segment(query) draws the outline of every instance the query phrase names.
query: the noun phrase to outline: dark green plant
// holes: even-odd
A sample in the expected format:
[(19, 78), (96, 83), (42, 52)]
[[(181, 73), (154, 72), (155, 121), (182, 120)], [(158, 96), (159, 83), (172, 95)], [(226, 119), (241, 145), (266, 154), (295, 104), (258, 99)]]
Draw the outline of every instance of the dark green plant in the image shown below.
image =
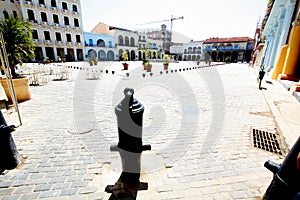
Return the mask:
[(21, 76), (16, 73), (15, 69), (16, 65), (25, 61), (33, 59), (35, 57), (34, 50), (35, 49), (34, 44), (32, 37), (32, 31), (31, 24), (19, 18), (16, 18), (12, 15), (0, 22), (0, 27), (1, 25), (5, 45), (12, 77), (17, 78)]

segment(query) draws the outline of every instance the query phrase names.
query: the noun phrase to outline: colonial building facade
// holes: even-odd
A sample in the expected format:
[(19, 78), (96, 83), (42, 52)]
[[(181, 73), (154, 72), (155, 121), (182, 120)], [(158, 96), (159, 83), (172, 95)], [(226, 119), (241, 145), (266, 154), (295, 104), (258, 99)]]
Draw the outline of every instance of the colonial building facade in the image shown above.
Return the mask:
[(253, 39), (248, 37), (234, 37), (230, 38), (212, 38), (208, 39), (203, 42), (204, 54), (204, 59), (206, 60), (210, 60), (210, 59), (215, 62), (233, 62), (244, 61), (249, 62), (251, 58), (251, 54), (253, 46)]
[(138, 33), (135, 31), (130, 30), (122, 28), (111, 26), (105, 24), (100, 22), (95, 26), (91, 32), (97, 34), (109, 35), (115, 38), (116, 43), (115, 44), (116, 52), (115, 59), (121, 59), (122, 54), (126, 51), (128, 54), (128, 59), (131, 60), (135, 60), (137, 59), (138, 41)]
[(110, 35), (104, 34), (100, 34), (89, 32), (84, 32), (85, 48), (85, 58), (96, 58), (97, 60), (104, 61), (112, 61), (116, 59), (116, 42), (115, 37)]
[(191, 41), (188, 43), (183, 44), (184, 50), (183, 55), (182, 57), (184, 61), (193, 61), (202, 60), (202, 51), (203, 41)]
[(161, 59), (162, 57), (162, 51), (163, 41), (158, 39), (148, 38), (148, 34), (147, 34), (144, 32), (139, 32), (138, 35), (139, 35), (138, 46), (138, 60), (151, 59)]
[(262, 43), (259, 45), (264, 47), (260, 49), (257, 48), (259, 56), (265, 58), (259, 61), (258, 65), (263, 65), (266, 71), (271, 73), (271, 79), (292, 80), (298, 81), (300, 78), (300, 68), (299, 64), (300, 46), (300, 8), (299, 1), (295, 0), (270, 0), (268, 5), (266, 17), (263, 22), (264, 25), (261, 30), (262, 34), (261, 33)]
[(9, 13), (21, 18), (24, 20), (31, 22), (33, 31), (33, 39), (36, 45), (35, 56), (36, 54), (35, 60), (39, 61), (47, 58), (54, 61), (64, 58), (68, 61), (80, 61), (84, 59), (84, 51), (83, 34), (82, 17), (80, 0), (19, 0), (17, 1), (9, 0), (0, 1), (2, 15), (2, 19), (8, 17)]

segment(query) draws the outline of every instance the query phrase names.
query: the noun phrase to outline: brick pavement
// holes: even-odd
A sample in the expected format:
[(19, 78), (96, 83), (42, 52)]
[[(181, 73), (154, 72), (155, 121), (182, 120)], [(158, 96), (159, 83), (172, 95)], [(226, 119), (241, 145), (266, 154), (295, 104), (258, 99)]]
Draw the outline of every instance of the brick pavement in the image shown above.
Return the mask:
[[(272, 178), (272, 174), (262, 166), (267, 159), (279, 162), (283, 159), (274, 154), (255, 148), (251, 145), (250, 130), (254, 128), (275, 132), (275, 123), (261, 91), (257, 89), (255, 71), (246, 64), (231, 64), (195, 69), (195, 62), (171, 63), (168, 74), (162, 70), (162, 63), (153, 63), (153, 76), (146, 72), (144, 79), (141, 62), (130, 62), (128, 73), (122, 70), (119, 62), (111, 63), (99, 64), (101, 71), (100, 80), (86, 80), (86, 63), (68, 63), (71, 76), (67, 81), (51, 81), (45, 86), (31, 87), (32, 100), (21, 103), (20, 108), (24, 123), (13, 135), (24, 162), (19, 168), (0, 176), (0, 199), (108, 199), (110, 195), (104, 192), (105, 185), (114, 184), (120, 174), (120, 159), (117, 153), (108, 151), (110, 146), (118, 141), (116, 119), (113, 109), (123, 97), (122, 90), (127, 86), (135, 88), (135, 97), (145, 105), (143, 141), (152, 145), (152, 150), (142, 154), (142, 170), (141, 181), (149, 183), (149, 190), (138, 192), (138, 199), (260, 199)], [(10, 124), (16, 122), (16, 114), (7, 112), (6, 119)], [(75, 69), (75, 64), (83, 69)]]

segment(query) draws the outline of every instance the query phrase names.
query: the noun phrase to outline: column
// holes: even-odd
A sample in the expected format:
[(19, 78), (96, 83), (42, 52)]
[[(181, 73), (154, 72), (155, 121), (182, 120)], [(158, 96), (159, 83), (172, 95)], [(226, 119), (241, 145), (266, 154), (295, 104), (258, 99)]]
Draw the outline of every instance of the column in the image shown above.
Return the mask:
[(47, 56), (45, 46), (43, 42), (42, 45), (42, 53), (45, 60)]
[(288, 45), (283, 45), (285, 46), (282, 46), (279, 54), (271, 76), (272, 79), (275, 80), (277, 79), (279, 74), (281, 74), (281, 72), (282, 72), (285, 60), (288, 47)]
[(280, 51), (281, 47), (287, 43), (287, 38), (289, 33), (289, 29), (290, 29), (293, 12), (295, 6), (295, 2), (294, 2), (290, 5), (286, 7), (288, 8), (283, 9), (282, 12), (285, 12), (284, 18), (282, 24), (281, 33), (279, 41), (276, 55), (278, 55), (279, 51)]
[(287, 53), (283, 69), (283, 73), (280, 75), (280, 79), (297, 80), (299, 80), (299, 78), (295, 77), (298, 62), (299, 58), (300, 50), (300, 22), (294, 22), (293, 25), (290, 36), (289, 40)]
[(274, 38), (269, 35), (268, 36), (266, 40), (267, 42), (267, 47), (265, 48), (267, 48), (265, 52), (265, 56), (264, 56), (265, 58), (263, 63), (261, 63), (267, 67), (268, 67), (268, 65), (270, 58), (270, 53), (273, 46), (273, 40)]
[(274, 42), (271, 54), (270, 55), (270, 60), (268, 65), (270, 69), (271, 70), (274, 66), (275, 58), (277, 58), (277, 55), (276, 55), (278, 47), (280, 37), (279, 39), (279, 37), (281, 30), (281, 28), (283, 20), (281, 19), (279, 19), (277, 25), (275, 34), (274, 38)]
[(58, 61), (57, 50), (56, 45), (53, 46), (54, 55), (55, 59), (54, 57), (55, 61)]
[(20, 3), (21, 12), (22, 16), (22, 19), (28, 19), (28, 17), (26, 15), (24, 4), (25, 3), (21, 0), (19, 1)]
[(73, 50), (74, 52), (74, 61), (78, 61), (77, 54), (77, 48), (75, 46)]

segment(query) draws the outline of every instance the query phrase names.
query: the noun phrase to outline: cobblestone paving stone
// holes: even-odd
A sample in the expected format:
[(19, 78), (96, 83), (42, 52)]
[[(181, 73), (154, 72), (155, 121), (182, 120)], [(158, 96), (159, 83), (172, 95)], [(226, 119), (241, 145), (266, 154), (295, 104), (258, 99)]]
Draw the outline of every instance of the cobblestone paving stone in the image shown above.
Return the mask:
[[(143, 142), (151, 145), (153, 150), (142, 153), (142, 172), (140, 180), (149, 184), (149, 190), (138, 192), (138, 199), (260, 199), (272, 178), (272, 174), (262, 166), (267, 159), (279, 162), (283, 159), (274, 154), (254, 148), (251, 144), (250, 129), (254, 128), (276, 132), (276, 126), (262, 93), (257, 87), (255, 71), (246, 64), (230, 64), (192, 69), (198, 67), (195, 62), (171, 63), (167, 74), (162, 68), (162, 63), (153, 63), (153, 75), (144, 72), (140, 62), (130, 62), (128, 72), (121, 70), (121, 63), (98, 63), (99, 70), (103, 70), (99, 80), (86, 80), (87, 64), (75, 63), (63, 64), (72, 67), (67, 69), (72, 73), (70, 79), (65, 81), (52, 81), (42, 87), (31, 87), (32, 100), (19, 104), (22, 115), (23, 123), (13, 135), (23, 161), (20, 167), (0, 176), (0, 199), (108, 199), (110, 195), (104, 192), (105, 185), (113, 184), (118, 179), (121, 169), (120, 159), (118, 153), (109, 151), (110, 145), (118, 143), (116, 119), (114, 108), (123, 98), (123, 89), (128, 86), (135, 89), (135, 97), (145, 106), (144, 119)], [(9, 123), (16, 122), (16, 113), (6, 112), (6, 118)], [(211, 88), (223, 88), (222, 93), (212, 93)], [(209, 77), (213, 77), (215, 81), (210, 82)], [(84, 69), (74, 69), (75, 65)], [(208, 137), (209, 132), (214, 137)]]

